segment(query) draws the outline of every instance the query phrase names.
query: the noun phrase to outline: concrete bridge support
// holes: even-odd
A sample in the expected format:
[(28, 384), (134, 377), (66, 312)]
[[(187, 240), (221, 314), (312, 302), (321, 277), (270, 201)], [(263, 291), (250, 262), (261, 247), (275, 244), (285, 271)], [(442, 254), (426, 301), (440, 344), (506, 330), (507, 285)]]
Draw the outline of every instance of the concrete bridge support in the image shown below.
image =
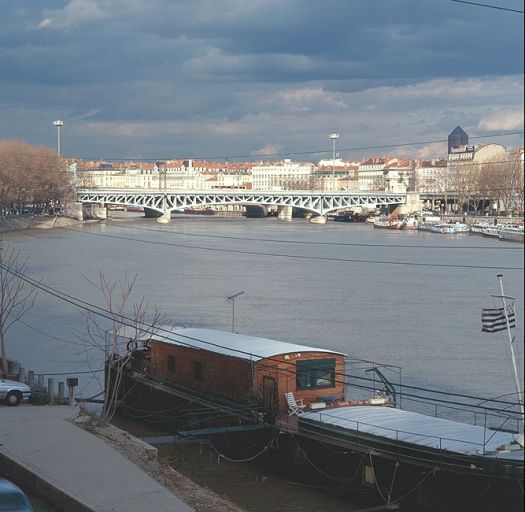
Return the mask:
[(73, 218), (77, 220), (84, 221), (83, 208), (83, 203), (66, 203), (63, 207), (63, 215), (67, 217)]
[(292, 214), (293, 208), (289, 206), (279, 206), (278, 209), (278, 219), (282, 220), (291, 221), (292, 219)]
[(107, 209), (105, 206), (97, 204), (87, 204), (83, 206), (83, 219), (102, 220), (108, 218)]
[(164, 223), (162, 224), (169, 223), (171, 220), (171, 211), (168, 211), (161, 215), (162, 216), (157, 217), (157, 223)]

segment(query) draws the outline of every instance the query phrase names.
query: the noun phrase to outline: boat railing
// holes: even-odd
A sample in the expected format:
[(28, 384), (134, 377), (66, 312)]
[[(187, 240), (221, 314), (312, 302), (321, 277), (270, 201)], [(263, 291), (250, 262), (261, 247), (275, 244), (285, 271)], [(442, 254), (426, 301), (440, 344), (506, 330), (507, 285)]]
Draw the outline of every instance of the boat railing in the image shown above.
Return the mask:
[[(339, 418), (336, 426), (354, 431), (358, 446), (365, 444), (370, 441), (372, 437), (382, 437), (401, 442), (417, 445), (419, 451), (424, 447), (441, 451), (458, 451), (454, 450), (454, 446), (462, 448), (459, 451), (466, 453), (484, 454), (488, 451), (494, 451), (494, 449), (486, 450), (487, 446), (497, 432), (493, 432), (488, 429), (484, 429), (483, 441), (477, 442), (470, 439), (461, 439), (429, 434), (408, 430), (397, 429), (385, 426), (367, 422), (347, 419), (343, 420)], [(319, 433), (332, 423), (325, 419), (330, 417), (330, 412), (319, 413)], [(424, 444), (420, 441), (423, 439), (427, 441)], [(466, 450), (466, 446), (471, 448)]]
[[(405, 410), (413, 410), (416, 412), (431, 414), (437, 418), (450, 419), (456, 421), (460, 420), (477, 426), (481, 426), (491, 430), (517, 433), (523, 430), (523, 419), (518, 411), (493, 410), (492, 408), (483, 406), (479, 404), (470, 404), (446, 405), (428, 400), (428, 401), (404, 397)], [(411, 402), (419, 405), (415, 407), (410, 408), (406, 405)]]

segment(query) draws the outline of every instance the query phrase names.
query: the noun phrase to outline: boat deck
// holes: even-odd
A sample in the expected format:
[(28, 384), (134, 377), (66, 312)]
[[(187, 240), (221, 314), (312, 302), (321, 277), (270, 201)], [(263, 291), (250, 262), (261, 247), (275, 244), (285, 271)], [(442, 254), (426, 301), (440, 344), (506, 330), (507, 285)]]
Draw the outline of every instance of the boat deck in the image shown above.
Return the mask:
[[(342, 407), (325, 410), (321, 412), (308, 412), (300, 416), (302, 420), (309, 420), (332, 425), (366, 434), (392, 439), (402, 442), (469, 455), (473, 454), (489, 456), (495, 452), (514, 458), (515, 450), (506, 450), (502, 448), (514, 443), (513, 434), (505, 432), (498, 432), (479, 426), (462, 423), (389, 407), (378, 407), (365, 406), (361, 407)], [(520, 453), (523, 457), (523, 448)]]
[(519, 478), (523, 477), (524, 449), (516, 442), (512, 433), (492, 430), (481, 426), (467, 424), (389, 407), (361, 406), (329, 408), (319, 412), (309, 411), (299, 416), (297, 433), (312, 438), (325, 438), (340, 445), (353, 447), (362, 452), (371, 451), (389, 457), (410, 460), (412, 463), (437, 467), (446, 467), (455, 466), (459, 469), (466, 470), (473, 468), (492, 474), (507, 473)]

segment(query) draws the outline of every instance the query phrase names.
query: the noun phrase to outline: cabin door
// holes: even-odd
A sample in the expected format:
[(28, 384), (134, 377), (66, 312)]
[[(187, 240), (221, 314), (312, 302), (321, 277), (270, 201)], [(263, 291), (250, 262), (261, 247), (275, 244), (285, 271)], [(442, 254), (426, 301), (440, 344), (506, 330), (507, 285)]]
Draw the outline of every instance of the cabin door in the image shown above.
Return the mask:
[(263, 403), (264, 421), (267, 423), (274, 423), (279, 411), (279, 405), (276, 380), (272, 376), (267, 375), (263, 376), (262, 391)]

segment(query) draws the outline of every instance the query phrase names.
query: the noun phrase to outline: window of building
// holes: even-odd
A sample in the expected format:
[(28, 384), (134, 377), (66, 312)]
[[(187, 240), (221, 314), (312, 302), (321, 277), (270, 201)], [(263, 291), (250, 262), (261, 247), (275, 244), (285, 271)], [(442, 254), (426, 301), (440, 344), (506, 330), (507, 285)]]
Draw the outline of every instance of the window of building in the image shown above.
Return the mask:
[(194, 379), (201, 381), (203, 380), (203, 366), (201, 362), (194, 361), (193, 366), (193, 373)]
[(176, 370), (175, 358), (176, 357), (172, 355), (168, 355), (167, 362), (167, 366), (168, 372), (174, 374)]
[(335, 367), (336, 359), (331, 359), (309, 360), (297, 361), (296, 380), (297, 390), (314, 389), (331, 388), (335, 387)]

